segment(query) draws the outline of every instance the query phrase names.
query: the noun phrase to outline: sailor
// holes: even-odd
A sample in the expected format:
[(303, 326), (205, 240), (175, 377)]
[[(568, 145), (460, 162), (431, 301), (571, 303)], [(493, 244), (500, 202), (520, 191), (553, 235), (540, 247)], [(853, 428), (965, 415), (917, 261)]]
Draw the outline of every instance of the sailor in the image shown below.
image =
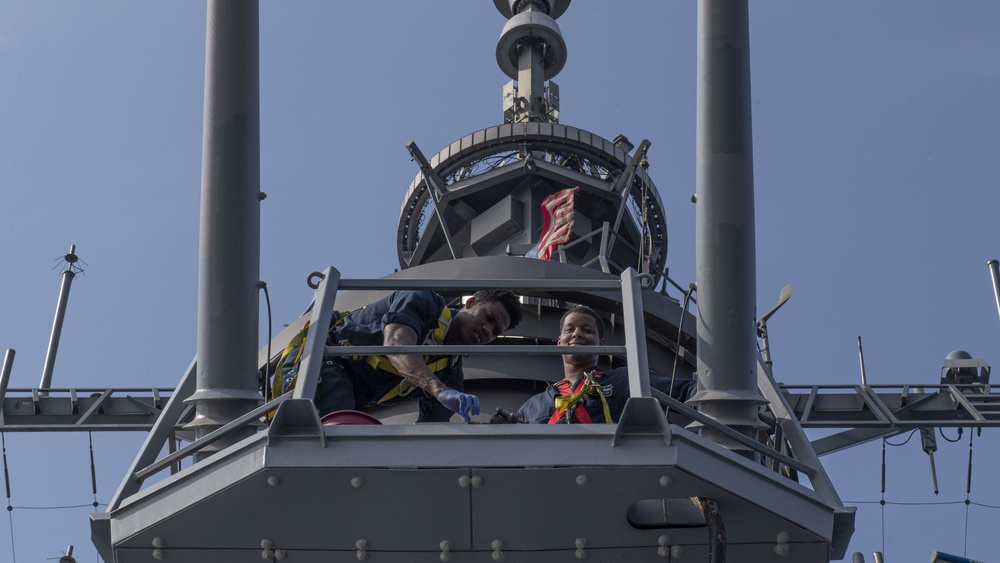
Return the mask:
[[(555, 424), (568, 423), (610, 423), (617, 422), (629, 397), (628, 374), (627, 367), (620, 367), (603, 373), (598, 364), (598, 356), (593, 354), (564, 354), (562, 358), (565, 378), (527, 400), (514, 415), (519, 419), (531, 423)], [(577, 304), (568, 310), (561, 319), (557, 344), (563, 346), (603, 346), (604, 321), (592, 308)], [(684, 378), (674, 382), (672, 393), (669, 378), (651, 371), (650, 376), (651, 385), (678, 398), (685, 398), (694, 391), (694, 381)]]
[[(338, 356), (325, 356), (321, 367), (314, 401), (321, 415), (340, 410), (371, 411), (375, 406), (393, 404), (414, 398), (419, 399), (418, 422), (447, 422), (456, 411), (466, 422), (480, 411), (479, 397), (464, 392), (464, 379), (460, 357), (407, 354), (380, 356), (349, 356), (349, 346), (409, 346), (421, 344), (456, 345), (486, 345), (520, 322), (522, 315), (519, 297), (511, 291), (479, 290), (458, 309), (449, 308), (440, 294), (427, 290), (416, 291), (400, 290), (370, 305), (344, 315), (335, 315), (326, 346), (344, 346), (345, 353)], [(281, 392), (294, 385), (297, 350), (289, 349), (282, 363)]]

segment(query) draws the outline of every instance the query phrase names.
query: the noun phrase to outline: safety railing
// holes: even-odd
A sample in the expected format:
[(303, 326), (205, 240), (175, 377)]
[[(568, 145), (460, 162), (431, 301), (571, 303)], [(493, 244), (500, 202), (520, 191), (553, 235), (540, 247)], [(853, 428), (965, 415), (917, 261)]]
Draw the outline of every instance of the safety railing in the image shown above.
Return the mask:
[[(375, 290), (426, 289), (444, 292), (470, 291), (500, 287), (525, 294), (565, 291), (612, 292), (621, 296), (625, 345), (619, 346), (544, 346), (519, 344), (474, 346), (351, 346), (351, 355), (418, 354), (528, 355), (597, 354), (624, 355), (627, 363), (630, 397), (654, 397), (664, 405), (739, 442), (751, 450), (810, 476), (816, 475), (816, 467), (779, 452), (714, 420), (650, 387), (641, 291), (641, 283), (650, 278), (629, 268), (618, 279), (474, 280), (341, 279), (337, 270), (331, 267), (310, 277), (316, 281), (314, 301), (308, 310), (310, 326), (303, 344), (303, 353), (294, 390), (272, 400), (160, 459), (156, 459), (169, 430), (175, 425), (185, 399), (193, 393), (195, 384), (195, 362), (191, 365), (141, 449), (109, 507), (113, 511), (126, 498), (138, 491), (144, 480), (196, 453), (225, 436), (250, 424), (256, 424), (288, 399), (313, 399), (323, 356), (328, 353), (325, 328), (330, 324), (337, 292), (341, 290)], [(271, 341), (272, 350), (282, 350), (287, 342)]]

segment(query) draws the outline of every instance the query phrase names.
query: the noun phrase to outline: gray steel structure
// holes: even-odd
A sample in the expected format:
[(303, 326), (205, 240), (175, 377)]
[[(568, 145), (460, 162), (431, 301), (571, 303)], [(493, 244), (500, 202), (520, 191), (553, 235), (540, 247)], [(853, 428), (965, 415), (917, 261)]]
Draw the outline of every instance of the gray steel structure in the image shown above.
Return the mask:
[[(497, 63), (518, 85), (505, 88), (505, 122), (461, 138), (428, 159), (413, 142), (407, 146), (419, 170), (404, 197), (396, 243), (402, 270), (379, 280), (342, 279), (334, 267), (322, 271), (312, 306), (252, 358), (256, 327), (258, 213), (256, 60), (256, 2), (212, 0), (209, 5), (198, 355), (174, 390), (6, 390), (14, 351), (8, 351), (0, 378), (0, 430), (150, 430), (106, 512), (91, 516), (94, 541), (105, 561), (240, 561), (250, 559), (309, 561), (573, 561), (696, 561), (719, 555), (711, 504), (725, 524), (726, 551), (734, 561), (825, 561), (844, 558), (854, 521), (819, 462), (819, 455), (915, 427), (1000, 425), (1000, 396), (989, 387), (989, 365), (967, 357), (945, 360), (941, 385), (795, 387), (775, 383), (768, 358), (755, 353), (752, 160), (745, 0), (702, 0), (699, 5), (699, 65), (698, 202), (698, 319), (668, 294), (666, 218), (659, 196), (646, 171), (648, 140), (635, 147), (620, 135), (613, 141), (558, 122), (557, 89), (548, 80), (561, 70), (568, 52), (555, 21), (569, 7), (569, 0), (493, 0), (508, 20), (497, 46)], [(586, 303), (612, 322), (604, 346), (583, 349), (629, 367), (631, 397), (618, 425), (491, 425), (415, 424), (412, 406), (378, 410), (383, 426), (322, 426), (311, 400), (319, 368), (331, 311), (357, 309), (398, 288), (430, 288), (455, 301), (479, 288), (515, 289), (524, 295), (525, 320), (491, 346), (441, 347), (440, 352), (465, 354), (466, 386), (487, 404), (512, 409), (560, 375), (553, 329), (569, 303)], [(538, 241), (541, 200), (559, 190), (579, 186), (574, 234), (548, 262), (523, 257)], [(300, 383), (293, 392), (267, 402), (255, 392), (257, 371), (272, 372), (275, 355), (311, 319)], [(649, 387), (649, 370), (700, 377), (697, 410)], [(236, 315), (213, 315), (219, 284), (240, 288), (221, 309), (245, 307)], [(840, 427), (847, 430), (810, 443), (803, 429)], [(385, 354), (389, 348), (355, 346), (352, 354)], [(393, 348), (393, 353), (424, 352), (428, 347)], [(558, 512), (569, 502), (571, 518)]]

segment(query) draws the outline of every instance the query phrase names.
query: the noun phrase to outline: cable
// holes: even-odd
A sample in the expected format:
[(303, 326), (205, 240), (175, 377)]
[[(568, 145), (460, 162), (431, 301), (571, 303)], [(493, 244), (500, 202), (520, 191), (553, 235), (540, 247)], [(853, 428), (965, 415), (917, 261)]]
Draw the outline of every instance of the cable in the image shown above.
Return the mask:
[(881, 461), (881, 479), (880, 488), (881, 496), (880, 500), (881, 538), (881, 550), (883, 554), (886, 551), (885, 544), (885, 508), (886, 504), (885, 495), (886, 455), (886, 441), (884, 437), (882, 440)]
[(971, 502), (970, 498), (971, 488), (972, 467), (973, 455), (973, 439), (974, 433), (970, 431), (969, 440), (969, 453), (967, 475), (967, 480), (965, 506), (965, 536), (963, 548), (963, 557), (967, 557), (968, 536), (969, 526), (969, 509)]
[(918, 429), (912, 430), (904, 441), (900, 443), (893, 443), (888, 441), (888, 438), (882, 441), (890, 446), (897, 447), (902, 446), (909, 442), (909, 441)]
[(266, 282), (260, 280), (259, 284), (264, 293), (266, 305), (268, 324), (268, 334), (267, 353), (265, 367), (265, 371), (263, 375), (263, 380), (261, 386), (262, 395), (266, 401), (268, 397), (268, 391), (271, 387), (270, 375), (271, 351), (272, 329), (272, 313), (268, 290)]
[(962, 436), (963, 430), (960, 426), (958, 429), (958, 434), (955, 439), (951, 439), (944, 435), (943, 429), (941, 428), (938, 429), (939, 433), (943, 439), (947, 441), (952, 443), (956, 443), (960, 441)]
[(92, 436), (92, 432), (88, 432), (89, 444), (90, 464), (92, 485), (93, 501), (92, 505), (95, 510), (95, 512), (99, 505), (97, 498), (97, 490), (96, 469)]
[(0, 444), (2, 444), (2, 455), (4, 470), (4, 476), (6, 492), (7, 504), (11, 542), (12, 563), (16, 563), (15, 538), (13, 524), (13, 508), (11, 504), (11, 492), (5, 440), (5, 434), (0, 431)]
[(681, 355), (681, 341), (683, 334), (683, 330), (684, 319), (687, 313), (687, 308), (692, 294), (695, 290), (696, 284), (692, 283), (685, 293), (685, 297), (683, 302), (682, 311), (678, 325), (678, 334), (673, 365), (668, 393), (668, 395), (672, 397), (673, 390), (679, 359)]

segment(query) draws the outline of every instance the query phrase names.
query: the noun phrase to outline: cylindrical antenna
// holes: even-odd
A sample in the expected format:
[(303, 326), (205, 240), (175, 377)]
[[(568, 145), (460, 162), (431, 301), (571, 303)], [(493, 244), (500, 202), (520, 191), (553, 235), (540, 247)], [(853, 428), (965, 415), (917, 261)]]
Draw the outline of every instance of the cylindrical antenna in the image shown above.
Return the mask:
[(4, 358), (2, 369), (0, 372), (0, 425), (3, 425), (3, 404), (12, 370), (12, 366), (15, 355), (15, 349), (7, 349)]
[(995, 297), (998, 309), (998, 315), (1000, 315), (1000, 263), (997, 259), (993, 259), (988, 262), (988, 266), (990, 270), (994, 289)]
[[(755, 436), (759, 426), (758, 407), (766, 402), (758, 389), (757, 377), (755, 228), (750, 80), (750, 42), (748, 4), (746, 0), (723, 1), (699, 0), (698, 7), (696, 114), (696, 281), (698, 289), (697, 346), (698, 393), (690, 401), (704, 414), (748, 436)], [(749, 458), (758, 457), (749, 448), (707, 426), (695, 424), (700, 435)]]
[[(83, 271), (76, 263), (80, 260), (75, 253), (76, 245), (71, 245), (70, 252), (63, 257), (67, 265), (62, 274), (62, 282), (49, 343), (39, 387), (44, 390), (50, 388), (54, 366), (72, 282), (77, 272)], [(48, 395), (43, 390), (42, 395)]]
[(858, 341), (859, 359), (860, 363), (862, 384), (867, 387), (867, 382), (865, 366), (861, 336), (860, 335), (857, 337)]
[[(260, 191), (259, 4), (257, 0), (209, 0), (207, 9), (201, 212), (199, 246), (197, 365), (197, 390), (186, 402), (195, 405), (196, 416), (188, 426), (199, 439), (252, 409), (260, 399), (257, 380), (257, 335), (259, 315)], [(195, 456), (198, 460), (253, 434), (254, 429), (249, 427), (229, 435)]]

